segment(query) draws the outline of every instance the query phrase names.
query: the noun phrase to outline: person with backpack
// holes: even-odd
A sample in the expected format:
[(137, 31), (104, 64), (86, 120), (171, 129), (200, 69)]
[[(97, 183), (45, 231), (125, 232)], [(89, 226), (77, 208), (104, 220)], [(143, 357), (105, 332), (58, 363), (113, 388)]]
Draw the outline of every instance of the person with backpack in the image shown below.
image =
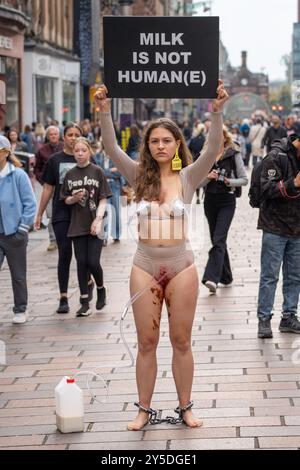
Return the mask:
[[(260, 207), (258, 226), (263, 232), (261, 252), (261, 269), (257, 311), (258, 321), (258, 338), (273, 338), (271, 326), (272, 312), (281, 265), (283, 276), (283, 295), (282, 316), (279, 327), (279, 331), (300, 334), (300, 323), (297, 317), (297, 311), (300, 289), (300, 135), (293, 135), (274, 142), (270, 152), (261, 163), (250, 189), (250, 204), (252, 199), (252, 206), (256, 195), (256, 201)], [(260, 171), (260, 185), (257, 181)], [(257, 185), (253, 188), (255, 180)]]
[[(223, 145), (220, 153), (216, 158), (216, 162), (208, 176), (200, 185), (205, 188), (204, 208), (206, 217), (208, 221), (212, 245), (202, 281), (212, 294), (215, 294), (219, 283), (226, 285), (230, 285), (233, 280), (227, 246), (227, 239), (229, 230), (235, 213), (236, 205), (236, 198), (241, 196), (241, 186), (245, 186), (249, 183), (238, 144), (234, 142), (230, 133), (224, 127), (223, 132)], [(206, 143), (203, 149), (205, 151)]]

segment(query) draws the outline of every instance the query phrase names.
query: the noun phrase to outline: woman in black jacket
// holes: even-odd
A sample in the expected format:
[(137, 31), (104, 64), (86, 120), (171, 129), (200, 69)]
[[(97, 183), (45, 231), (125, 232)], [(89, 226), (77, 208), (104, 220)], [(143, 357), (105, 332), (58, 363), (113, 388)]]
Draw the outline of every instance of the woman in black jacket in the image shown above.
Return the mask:
[(240, 187), (247, 185), (248, 181), (245, 169), (239, 147), (233, 140), (228, 131), (224, 127), (223, 132), (224, 141), (220, 153), (216, 158), (216, 162), (206, 180), (204, 180), (200, 186), (205, 188), (205, 193), (204, 208), (206, 217), (208, 221), (212, 245), (202, 282), (209, 289), (212, 294), (215, 294), (219, 283), (226, 285), (230, 285), (233, 279), (231, 269), (227, 247), (227, 239), (230, 226), (233, 219), (236, 207), (236, 197), (240, 195)]

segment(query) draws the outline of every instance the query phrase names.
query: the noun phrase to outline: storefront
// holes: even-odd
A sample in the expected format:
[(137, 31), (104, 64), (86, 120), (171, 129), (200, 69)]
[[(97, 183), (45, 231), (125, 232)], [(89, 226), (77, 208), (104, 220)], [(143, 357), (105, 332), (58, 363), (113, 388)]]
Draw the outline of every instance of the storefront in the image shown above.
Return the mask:
[(25, 52), (24, 69), (24, 85), (26, 88), (26, 94), (24, 98), (25, 122), (29, 124), (33, 122), (38, 122), (44, 124), (49, 124), (52, 120), (56, 120), (61, 124), (65, 121), (75, 121), (80, 119), (80, 63), (68, 58), (51, 56), (36, 52), (29, 51)]
[(0, 30), (0, 79), (5, 85), (5, 94), (4, 98), (5, 104), (0, 104), (0, 130), (3, 130), (7, 127), (15, 127), (20, 130), (22, 126), (22, 74), (24, 47), (24, 36), (4, 28), (1, 25)]

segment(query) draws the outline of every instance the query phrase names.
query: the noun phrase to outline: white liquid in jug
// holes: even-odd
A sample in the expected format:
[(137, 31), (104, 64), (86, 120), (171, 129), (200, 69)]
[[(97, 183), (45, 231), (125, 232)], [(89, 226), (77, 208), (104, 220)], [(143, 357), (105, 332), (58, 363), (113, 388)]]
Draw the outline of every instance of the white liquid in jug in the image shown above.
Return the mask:
[(62, 433), (84, 432), (84, 418), (80, 416), (79, 417), (75, 417), (69, 418), (62, 417), (56, 414), (56, 419), (57, 429)]

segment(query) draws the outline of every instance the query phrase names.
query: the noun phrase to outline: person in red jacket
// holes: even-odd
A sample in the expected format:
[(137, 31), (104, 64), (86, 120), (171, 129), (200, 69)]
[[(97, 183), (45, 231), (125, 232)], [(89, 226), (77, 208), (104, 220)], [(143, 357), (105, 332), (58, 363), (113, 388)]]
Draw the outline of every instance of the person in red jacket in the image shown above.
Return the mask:
[[(36, 161), (34, 171), (37, 181), (43, 186), (43, 181), (42, 177), (47, 163), (50, 157), (55, 154), (63, 150), (63, 144), (60, 140), (60, 133), (59, 128), (53, 126), (47, 127), (46, 135), (47, 143), (41, 146), (36, 155)], [(52, 197), (47, 206), (46, 210), (46, 214), (49, 220), (48, 228), (49, 234), (50, 243), (47, 250), (49, 251), (53, 251), (57, 249), (57, 245), (55, 236), (51, 221), (52, 215)]]

